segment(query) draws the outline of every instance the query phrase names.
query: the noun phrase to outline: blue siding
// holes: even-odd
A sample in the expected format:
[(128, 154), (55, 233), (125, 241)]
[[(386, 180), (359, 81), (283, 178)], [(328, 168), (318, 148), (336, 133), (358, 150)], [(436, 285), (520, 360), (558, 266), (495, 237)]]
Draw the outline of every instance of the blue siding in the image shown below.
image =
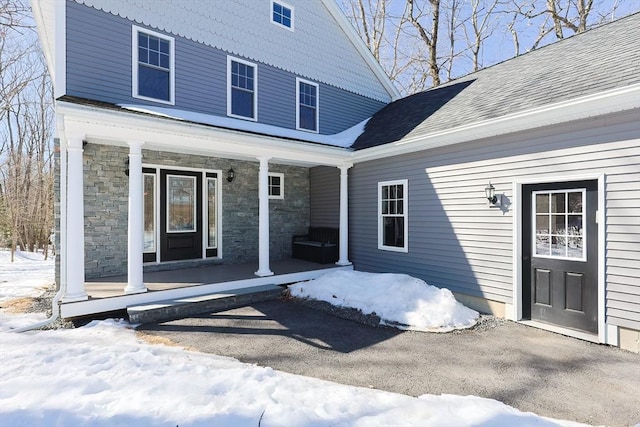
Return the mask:
[(258, 64), (258, 121), (261, 123), (266, 123), (277, 126), (291, 129), (295, 129), (296, 115), (295, 116), (296, 85), (296, 80), (295, 75), (263, 64)]
[(331, 134), (340, 132), (358, 123), (371, 116), (386, 104), (355, 94), (346, 92), (338, 88), (321, 83), (319, 90), (319, 98), (320, 118), (319, 122), (320, 133), (325, 134)]
[[(67, 95), (117, 104), (137, 104), (167, 107), (167, 104), (151, 102), (132, 97), (131, 60), (131, 43), (132, 25), (140, 25), (126, 19), (73, 2), (67, 2)], [(226, 117), (227, 77), (227, 53), (191, 40), (172, 35), (175, 40), (175, 104), (173, 108)], [(296, 105), (296, 90), (295, 75), (280, 69), (258, 63), (258, 122), (285, 128), (295, 129)], [(384, 103), (325, 84), (320, 84), (320, 134), (331, 134), (340, 132), (369, 117), (383, 107)]]
[(131, 25), (125, 20), (92, 9), (73, 2), (67, 2), (67, 33), (66, 46), (67, 94), (112, 103), (132, 102), (131, 93)]
[(310, 189), (310, 212), (311, 210), (310, 222), (312, 226), (323, 227), (339, 227), (340, 172), (339, 168), (322, 166), (314, 167), (309, 169)]

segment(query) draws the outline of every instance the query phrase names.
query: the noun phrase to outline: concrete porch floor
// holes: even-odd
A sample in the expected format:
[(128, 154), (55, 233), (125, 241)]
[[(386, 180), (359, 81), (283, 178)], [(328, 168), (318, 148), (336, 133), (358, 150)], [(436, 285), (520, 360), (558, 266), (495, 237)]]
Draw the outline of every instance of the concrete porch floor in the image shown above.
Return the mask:
[(127, 275), (109, 277), (89, 280), (85, 284), (85, 290), (90, 299), (82, 301), (61, 301), (61, 317), (70, 318), (125, 309), (129, 306), (162, 301), (174, 298), (182, 298), (223, 292), (238, 289), (269, 284), (278, 285), (313, 279), (330, 269), (352, 269), (352, 266), (338, 266), (334, 264), (320, 264), (297, 259), (287, 259), (270, 262), (270, 268), (274, 276), (259, 277), (254, 274), (258, 267), (258, 263), (236, 264), (224, 264), (163, 271), (145, 272), (143, 278), (148, 292), (133, 294), (125, 294), (124, 290), (127, 283)]
[[(259, 278), (254, 274), (258, 269), (258, 262), (243, 264), (223, 264), (190, 268), (183, 268), (172, 270), (145, 272), (142, 277), (149, 292), (161, 291), (179, 288), (245, 280)], [(84, 286), (90, 298), (106, 298), (124, 295), (124, 289), (127, 283), (127, 275), (107, 277), (88, 280)], [(303, 260), (290, 258), (271, 262), (270, 267), (275, 275), (271, 277), (297, 273), (335, 268), (336, 264), (320, 264)]]

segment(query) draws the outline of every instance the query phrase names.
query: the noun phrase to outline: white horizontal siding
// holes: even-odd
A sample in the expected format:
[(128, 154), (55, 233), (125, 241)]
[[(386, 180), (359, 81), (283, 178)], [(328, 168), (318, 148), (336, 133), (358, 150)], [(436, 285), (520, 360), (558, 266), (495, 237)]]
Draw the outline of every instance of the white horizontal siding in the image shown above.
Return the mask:
[[(368, 221), (360, 221), (351, 227), (356, 268), (363, 266), (378, 271), (383, 270), (413, 272), (433, 283), (456, 291), (512, 303), (513, 277), (513, 231), (515, 199), (513, 194), (514, 182), (546, 181), (551, 177), (560, 181), (605, 175), (606, 242), (600, 242), (606, 249), (607, 321), (612, 324), (640, 329), (640, 166), (640, 130), (635, 114), (623, 114), (603, 120), (580, 122), (503, 138), (448, 147), (357, 164), (352, 179), (352, 215), (359, 218), (369, 214)], [(376, 183), (385, 179), (409, 179), (409, 254), (397, 254), (374, 250), (369, 246), (376, 244)], [(505, 203), (503, 209), (489, 207), (484, 197), (484, 189), (490, 180)]]

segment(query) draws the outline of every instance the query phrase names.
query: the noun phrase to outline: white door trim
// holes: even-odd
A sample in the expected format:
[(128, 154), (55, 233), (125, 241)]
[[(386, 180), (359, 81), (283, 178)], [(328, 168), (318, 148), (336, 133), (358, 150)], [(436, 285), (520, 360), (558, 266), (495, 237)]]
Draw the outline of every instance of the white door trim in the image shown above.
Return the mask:
[(598, 180), (598, 206), (596, 222), (598, 227), (598, 274), (597, 278), (598, 296), (598, 329), (597, 342), (617, 345), (617, 328), (608, 329), (605, 320), (605, 305), (606, 301), (605, 288), (605, 249), (606, 245), (605, 238), (606, 223), (605, 206), (605, 173), (595, 173), (593, 174), (565, 174), (558, 176), (534, 177), (526, 177), (512, 181), (512, 189), (514, 197), (513, 238), (513, 311), (510, 319), (577, 338), (594, 341), (595, 336), (567, 328), (544, 325), (538, 322), (522, 319), (522, 275), (523, 271), (522, 264), (522, 186), (529, 184), (542, 184), (546, 183), (588, 180)]
[[(161, 236), (160, 223), (160, 202), (161, 198), (159, 193), (160, 189), (160, 174), (161, 170), (170, 170), (201, 173), (202, 187), (201, 196), (203, 197), (202, 210), (203, 225), (202, 238), (202, 254), (201, 259), (222, 259), (222, 194), (223, 190), (222, 185), (222, 169), (214, 169), (187, 167), (143, 162), (141, 167), (155, 170), (156, 211), (155, 219), (156, 223), (156, 261), (144, 263), (145, 265), (152, 264), (167, 264), (181, 262), (183, 261), (160, 261), (160, 240)], [(204, 223), (207, 217), (206, 194), (206, 173), (217, 174), (218, 184), (216, 193), (216, 215), (218, 239), (217, 256), (207, 258), (206, 253), (206, 249)]]

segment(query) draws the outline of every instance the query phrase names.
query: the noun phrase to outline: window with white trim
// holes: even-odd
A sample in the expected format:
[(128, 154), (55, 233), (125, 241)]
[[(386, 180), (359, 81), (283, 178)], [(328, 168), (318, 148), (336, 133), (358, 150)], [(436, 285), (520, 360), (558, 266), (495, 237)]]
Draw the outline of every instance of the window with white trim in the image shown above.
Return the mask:
[(280, 1), (271, 0), (271, 22), (276, 25), (292, 31), (294, 30), (294, 11), (293, 7), (287, 4)]
[(132, 26), (132, 97), (170, 104), (174, 104), (174, 39), (165, 35), (134, 26)]
[(298, 130), (302, 130), (314, 132), (318, 133), (319, 121), (318, 107), (319, 93), (319, 88), (318, 84), (298, 78), (296, 80), (297, 84), (296, 101), (297, 106), (296, 113), (296, 127)]
[(257, 121), (257, 65), (237, 58), (228, 57), (228, 76), (227, 109), (227, 115), (229, 116)]
[(382, 182), (378, 182), (378, 249), (402, 252), (408, 252), (408, 180), (401, 180)]
[(268, 173), (268, 193), (270, 199), (284, 199), (284, 173)]

